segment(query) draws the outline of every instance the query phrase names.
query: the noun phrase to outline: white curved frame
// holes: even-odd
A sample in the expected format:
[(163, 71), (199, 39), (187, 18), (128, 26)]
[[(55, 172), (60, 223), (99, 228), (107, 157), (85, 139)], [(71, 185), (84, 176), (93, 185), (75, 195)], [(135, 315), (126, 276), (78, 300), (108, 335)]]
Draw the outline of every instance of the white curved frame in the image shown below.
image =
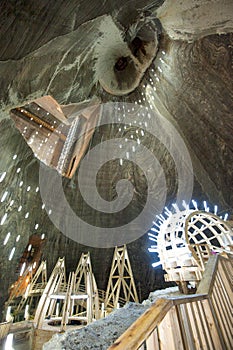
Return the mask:
[(230, 226), (224, 221), (214, 214), (204, 211), (187, 209), (183, 211), (177, 210), (161, 223), (157, 237), (151, 235), (158, 244), (152, 247), (151, 251), (157, 251), (159, 258), (164, 270), (166, 271), (165, 280), (169, 281), (184, 282), (194, 282), (194, 284), (201, 279), (205, 266), (210, 254), (225, 253), (233, 254), (233, 232)]

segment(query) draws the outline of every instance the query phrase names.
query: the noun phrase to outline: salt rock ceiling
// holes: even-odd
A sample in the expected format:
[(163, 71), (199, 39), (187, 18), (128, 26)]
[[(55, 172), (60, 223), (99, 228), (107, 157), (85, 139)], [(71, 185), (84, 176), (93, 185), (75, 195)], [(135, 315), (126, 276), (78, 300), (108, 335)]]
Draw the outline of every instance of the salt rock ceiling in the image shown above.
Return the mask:
[[(231, 0), (221, 1), (142, 1), (61, 1), (1, 1), (0, 59), (1, 93), (0, 101), (1, 149), (0, 176), (5, 178), (0, 183), (1, 198), (7, 190), (7, 196), (1, 204), (1, 217), (8, 216), (0, 227), (2, 244), (8, 232), (12, 232), (8, 241), (1, 249), (0, 260), (0, 290), (1, 304), (5, 300), (9, 286), (17, 277), (19, 260), (31, 235), (45, 233), (46, 238), (42, 258), (47, 259), (50, 271), (59, 256), (65, 256), (68, 271), (74, 269), (82, 252), (90, 250), (93, 267), (99, 288), (105, 289), (109, 272), (113, 250), (87, 247), (68, 238), (55, 227), (44, 209), (39, 189), (39, 162), (15, 127), (9, 116), (10, 109), (45, 95), (51, 95), (61, 104), (78, 103), (97, 96), (102, 102), (125, 102), (140, 105), (156, 110), (174, 126), (185, 143), (191, 158), (194, 176), (193, 197), (200, 201), (205, 199), (214, 204), (218, 204), (221, 210), (232, 213), (233, 196), (232, 192), (233, 174), (233, 79), (233, 4)], [(117, 29), (128, 44), (142, 27), (142, 23), (156, 24), (159, 34), (157, 54), (135, 91), (123, 96), (114, 96), (103, 89), (99, 81), (114, 44), (111, 38), (111, 28)], [(80, 193), (77, 174), (70, 180), (64, 178), (63, 185), (66, 197), (76, 214), (93, 226), (110, 227), (130, 221), (140, 213), (146, 201), (148, 187), (144, 171), (131, 162), (125, 162), (120, 167), (117, 159), (105, 164), (98, 172), (97, 187), (100, 193), (107, 201), (116, 199), (116, 183), (122, 179), (128, 179), (135, 188), (131, 204), (123, 212), (113, 215), (98, 212), (85, 203)], [(141, 298), (146, 297), (149, 291), (161, 287), (163, 283), (161, 272), (153, 270), (147, 249), (149, 245), (146, 235), (128, 245), (129, 252), (137, 286)], [(146, 132), (140, 140), (155, 156), (163, 169), (167, 187), (167, 205), (175, 200), (178, 186), (177, 170), (173, 159), (164, 145)], [(126, 138), (136, 131), (134, 127), (123, 129), (121, 120), (117, 126), (112, 124), (110, 115), (108, 126), (96, 128), (90, 147), (116, 137)], [(14, 246), (16, 251), (10, 262), (9, 254)], [(105, 45), (100, 45), (100, 39), (105, 36)], [(101, 59), (101, 64), (97, 67), (96, 62)]]

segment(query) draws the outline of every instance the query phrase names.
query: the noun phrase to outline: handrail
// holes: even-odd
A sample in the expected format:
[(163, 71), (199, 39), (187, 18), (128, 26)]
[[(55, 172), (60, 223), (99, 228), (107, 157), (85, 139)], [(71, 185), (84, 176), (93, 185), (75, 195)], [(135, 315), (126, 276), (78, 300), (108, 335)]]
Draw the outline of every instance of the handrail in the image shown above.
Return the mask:
[(213, 277), (214, 276), (216, 272), (219, 259), (219, 256), (217, 255), (213, 255), (211, 256), (210, 256), (207, 265), (206, 263), (205, 271), (203, 277), (198, 286), (196, 294), (201, 294), (205, 293), (206, 294), (210, 294), (213, 287), (214, 280)]
[(157, 299), (155, 303), (144, 313), (128, 328), (126, 332), (121, 335), (113, 345), (108, 348), (108, 350), (127, 350), (138, 349), (143, 342), (149, 337), (153, 330), (157, 327), (167, 314), (172, 308), (174, 306), (182, 304), (186, 304), (192, 301), (199, 301), (207, 299), (207, 294), (201, 294), (199, 295), (192, 295), (184, 297), (177, 297), (176, 299), (170, 298), (161, 298)]
[(109, 350), (117, 349), (118, 350), (128, 350), (137, 349), (141, 344), (151, 333), (155, 327), (155, 325), (159, 324), (167, 313), (171, 308), (173, 306), (173, 302), (170, 300), (162, 299), (158, 299), (152, 306), (133, 323), (123, 335), (119, 337), (117, 341), (111, 346), (110, 345)]
[[(227, 315), (223, 310), (222, 314), (217, 314), (214, 305), (217, 299), (214, 295), (213, 288), (216, 290), (219, 279), (218, 273), (223, 267), (220, 263), (225, 263), (231, 260), (217, 255), (212, 255), (208, 262), (203, 277), (196, 294), (184, 296), (163, 298), (159, 299), (126, 330), (115, 342), (108, 350), (124, 350), (145, 349), (142, 346), (155, 331), (158, 333), (162, 326), (161, 333), (165, 330), (172, 332), (172, 327), (164, 327), (163, 324), (165, 321), (169, 323), (173, 317), (174, 324), (178, 327), (182, 327), (180, 338), (184, 347), (179, 347), (179, 349), (200, 349), (191, 343), (196, 341), (195, 336), (204, 326), (210, 339), (206, 336), (203, 336), (204, 340), (202, 338), (203, 343), (213, 342), (210, 348), (226, 349), (230, 349), (231, 339), (231, 334), (227, 334), (227, 331), (221, 324), (225, 316), (229, 324), (231, 321), (230, 311)], [(175, 329), (172, 334), (174, 342), (168, 344), (166, 348), (176, 349), (174, 337), (176, 338)], [(153, 345), (150, 349), (167, 349), (159, 345)], [(230, 276), (224, 276), (225, 284), (230, 283)], [(228, 295), (228, 301), (232, 299), (232, 295)], [(191, 335), (183, 334), (190, 331)], [(203, 325), (205, 321), (208, 325)], [(195, 312), (199, 312), (198, 316)], [(174, 316), (177, 319), (174, 321)], [(197, 316), (199, 321), (195, 317)]]

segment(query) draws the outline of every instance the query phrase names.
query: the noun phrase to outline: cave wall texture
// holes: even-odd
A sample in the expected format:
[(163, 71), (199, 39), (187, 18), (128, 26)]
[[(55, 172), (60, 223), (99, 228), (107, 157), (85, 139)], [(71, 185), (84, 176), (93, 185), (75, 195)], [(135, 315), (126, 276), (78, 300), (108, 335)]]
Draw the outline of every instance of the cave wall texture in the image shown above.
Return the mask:
[[(1, 139), (0, 146), (0, 177), (6, 174), (0, 185), (0, 197), (7, 191), (7, 197), (0, 205), (0, 219), (7, 213), (7, 218), (0, 228), (1, 249), (0, 260), (0, 309), (7, 296), (8, 287), (17, 277), (17, 268), (19, 260), (31, 235), (45, 233), (46, 239), (42, 257), (47, 260), (50, 272), (58, 257), (66, 256), (67, 271), (74, 270), (82, 251), (90, 251), (93, 268), (99, 288), (105, 290), (113, 252), (112, 248), (104, 249), (84, 246), (66, 237), (52, 223), (46, 211), (42, 207), (43, 203), (39, 192), (39, 163), (9, 117), (10, 109), (47, 94), (51, 95), (61, 104), (78, 103), (96, 96), (104, 102), (116, 101), (148, 106), (149, 100), (146, 87), (153, 92), (152, 107), (170, 122), (180, 134), (187, 147), (192, 161), (194, 177), (193, 197), (200, 201), (205, 199), (214, 204), (218, 204), (221, 211), (227, 211), (232, 214), (233, 195), (232, 191), (233, 175), (233, 27), (233, 4), (231, 0), (193, 1), (158, 1), (141, 0), (133, 1), (87, 1), (79, 0), (63, 1), (3, 0), (0, 5), (0, 75), (1, 79), (0, 112)], [(98, 82), (96, 71), (97, 54), (100, 50), (99, 40), (103, 35), (108, 36), (116, 26), (121, 34), (130, 27), (135, 29), (142, 12), (146, 18), (158, 18), (161, 25), (158, 52), (138, 87), (131, 93), (122, 97), (108, 94)], [(124, 219), (129, 220), (140, 212), (146, 200), (147, 188), (143, 171), (131, 162), (125, 162), (121, 167), (113, 160), (100, 169), (97, 179), (97, 186), (102, 196), (111, 202), (116, 196), (116, 184), (121, 179), (130, 179), (136, 190), (132, 202), (124, 213)], [(164, 285), (161, 269), (154, 270), (151, 266), (152, 259), (147, 250), (149, 244), (146, 234), (139, 239), (128, 244), (130, 258), (140, 298), (146, 298), (149, 291), (160, 288)], [(120, 218), (103, 214), (86, 205), (79, 191), (77, 172), (73, 179), (63, 181), (65, 194), (74, 211), (93, 226), (110, 226), (116, 224)], [(175, 200), (178, 183), (177, 174), (173, 160), (166, 148), (148, 133), (140, 140), (156, 157), (164, 170), (167, 186), (167, 204)], [(103, 141), (117, 137), (127, 138), (134, 131), (133, 127), (119, 133), (119, 126), (98, 127), (91, 142), (91, 147)], [(102, 49), (103, 62), (108, 59), (109, 47), (114, 46), (114, 41)], [(8, 260), (11, 249), (16, 247), (12, 261)], [(6, 245), (2, 244), (8, 232), (12, 232)], [(28, 211), (29, 217), (24, 219)]]

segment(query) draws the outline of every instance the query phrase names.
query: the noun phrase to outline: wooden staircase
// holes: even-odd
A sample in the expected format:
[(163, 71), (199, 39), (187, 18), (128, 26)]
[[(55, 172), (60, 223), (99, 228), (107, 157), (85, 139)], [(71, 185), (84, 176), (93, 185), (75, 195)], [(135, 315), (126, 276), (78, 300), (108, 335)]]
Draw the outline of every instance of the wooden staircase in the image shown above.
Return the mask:
[(233, 259), (231, 254), (226, 257), (219, 255), (212, 255), (209, 259), (202, 279), (195, 294), (177, 297), (170, 297), (166, 299), (159, 299), (140, 317), (131, 326), (108, 350), (202, 350), (206, 349), (211, 350), (233, 350)]

